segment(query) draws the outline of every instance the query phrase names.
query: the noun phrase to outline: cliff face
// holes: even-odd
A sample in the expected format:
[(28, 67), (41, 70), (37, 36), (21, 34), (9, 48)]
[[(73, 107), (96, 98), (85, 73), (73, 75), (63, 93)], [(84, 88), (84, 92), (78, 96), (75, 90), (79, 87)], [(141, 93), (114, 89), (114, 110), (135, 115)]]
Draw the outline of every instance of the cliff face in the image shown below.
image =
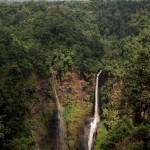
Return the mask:
[[(63, 107), (64, 111), (64, 115), (66, 123), (66, 131), (67, 137), (65, 140), (67, 147), (67, 149), (71, 149), (72, 150), (78, 148), (82, 141), (83, 130), (84, 122), (86, 118), (92, 115), (93, 100), (94, 90), (94, 85), (91, 85), (83, 79), (82, 79), (78, 76), (77, 71), (72, 71), (74, 72), (67, 72), (63, 77), (61, 82), (57, 80), (56, 83), (56, 88), (60, 102), (61, 102), (61, 107)], [(31, 107), (31, 113), (30, 120), (32, 123), (32, 132), (36, 142), (39, 149), (44, 150), (49, 149), (53, 149), (55, 144), (56, 133), (56, 124), (57, 120), (56, 115), (56, 107), (51, 86), (50, 84), (49, 86), (47, 81), (42, 79), (34, 79), (38, 81), (36, 84), (38, 93), (40, 98), (40, 101), (35, 104)]]
[[(65, 140), (68, 150), (82, 149), (80, 145), (82, 145), (84, 124), (88, 121), (88, 118), (92, 115), (94, 96), (94, 86), (95, 88), (94, 75), (89, 83), (78, 75), (78, 71), (76, 70), (71, 72), (67, 72), (63, 77), (61, 81), (55, 80), (56, 85), (56, 89), (61, 105), (64, 110), (64, 118), (66, 122), (66, 135), (67, 135)], [(43, 150), (50, 149), (54, 149), (56, 134), (56, 124), (57, 120), (56, 115), (56, 107), (54, 98), (51, 86), (47, 84), (46, 80), (39, 79), (37, 85), (37, 89), (39, 94), (41, 98), (41, 102), (36, 104), (32, 109), (32, 115), (31, 113), (33, 124), (34, 124), (33, 129), (33, 134), (36, 140), (39, 149)], [(106, 126), (109, 128), (113, 127), (118, 119), (118, 105), (120, 101), (122, 83), (114, 81), (111, 77), (107, 77), (106, 82), (101, 84), (100, 93), (100, 97), (101, 119), (105, 121)], [(98, 129), (98, 142), (101, 138), (101, 131), (103, 128)], [(103, 105), (104, 102), (108, 105)], [(50, 94), (48, 97), (46, 93)], [(108, 97), (109, 101), (106, 103)], [(104, 79), (101, 79), (101, 83)], [(113, 119), (110, 117), (112, 115)]]
[(63, 106), (65, 111), (64, 112), (67, 127), (66, 132), (67, 132), (67, 136), (66, 140), (67, 148), (71, 150), (74, 150), (78, 148), (81, 149), (80, 144), (81, 146), (83, 133), (84, 122), (87, 117), (91, 116), (93, 103), (92, 104), (93, 98), (94, 87), (91, 83), (91, 85), (78, 75), (78, 71), (76, 69), (75, 71), (69, 72), (66, 73), (62, 79), (62, 80), (61, 84), (59, 81), (57, 84), (58, 89), (58, 93), (61, 103)]
[[(94, 91), (94, 87), (88, 83), (83, 79), (82, 79), (78, 76), (76, 71), (72, 71), (74, 72), (67, 72), (64, 76), (61, 83), (59, 83), (58, 87), (58, 91), (60, 99), (63, 102), (68, 99), (71, 100), (90, 101), (92, 100), (92, 97), (91, 97)], [(85, 85), (86, 84), (88, 85)]]

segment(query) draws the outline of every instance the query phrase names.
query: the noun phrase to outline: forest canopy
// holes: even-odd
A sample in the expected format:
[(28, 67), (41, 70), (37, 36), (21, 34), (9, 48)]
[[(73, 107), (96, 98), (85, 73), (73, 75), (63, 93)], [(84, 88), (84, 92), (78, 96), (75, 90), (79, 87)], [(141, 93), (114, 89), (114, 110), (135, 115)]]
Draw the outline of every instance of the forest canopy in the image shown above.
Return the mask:
[[(42, 102), (43, 97), (48, 99), (52, 97), (48, 92), (48, 84), (51, 79), (52, 70), (56, 72), (58, 81), (61, 81), (66, 72), (76, 69), (78, 75), (88, 83), (92, 80), (89, 79), (100, 69), (102, 69), (107, 73), (105, 78), (109, 77), (113, 78), (113, 81), (122, 82), (121, 95), (118, 109), (120, 122), (114, 127), (106, 125), (110, 128), (105, 142), (97, 143), (97, 149), (107, 150), (112, 149), (122, 140), (126, 138), (139, 137), (137, 141), (128, 147), (129, 150), (138, 149), (142, 150), (150, 148), (149, 142), (150, 138), (149, 132), (150, 98), (150, 33), (150, 1), (110, 1), (92, 0), (94, 1), (82, 2), (65, 1), (63, 2), (36, 2), (14, 3), (12, 4), (0, 3), (0, 76), (1, 80), (0, 85), (0, 144), (2, 150), (17, 150), (38, 149), (37, 144), (32, 134), (31, 124), (27, 121), (31, 111), (31, 105)], [(44, 94), (39, 91), (37, 84), (42, 79), (46, 80), (47, 86), (44, 90)], [(103, 107), (109, 107), (109, 95), (102, 98)], [(128, 124), (125, 117), (130, 118), (132, 125)], [(119, 135), (122, 130), (126, 131), (126, 135)], [(133, 133), (130, 127), (136, 128)]]

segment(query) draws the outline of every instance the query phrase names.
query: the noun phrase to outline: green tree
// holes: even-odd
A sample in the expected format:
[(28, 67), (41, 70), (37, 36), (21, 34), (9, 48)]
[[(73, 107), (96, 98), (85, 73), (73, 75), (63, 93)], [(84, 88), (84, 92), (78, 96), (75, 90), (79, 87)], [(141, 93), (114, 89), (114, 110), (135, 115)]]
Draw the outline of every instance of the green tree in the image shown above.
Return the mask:
[(150, 53), (148, 49), (146, 48), (141, 47), (141, 45), (137, 44), (136, 43), (135, 47), (138, 48), (136, 53), (131, 63), (131, 65), (126, 71), (126, 73), (124, 79), (124, 84), (122, 92), (124, 99), (127, 103), (127, 104), (132, 111), (132, 113), (135, 123), (139, 124), (140, 123), (141, 123), (146, 119), (149, 112), (150, 104), (149, 100), (150, 98), (149, 89), (150, 91), (150, 76), (149, 78), (150, 70)]

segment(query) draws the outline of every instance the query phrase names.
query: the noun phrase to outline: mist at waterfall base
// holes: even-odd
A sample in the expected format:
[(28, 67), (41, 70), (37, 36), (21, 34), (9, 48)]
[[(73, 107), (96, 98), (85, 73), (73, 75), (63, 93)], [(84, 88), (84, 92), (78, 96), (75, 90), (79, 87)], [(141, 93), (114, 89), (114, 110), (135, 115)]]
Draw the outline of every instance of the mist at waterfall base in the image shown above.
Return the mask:
[(86, 121), (84, 129), (83, 144), (84, 149), (87, 150), (92, 150), (93, 148), (94, 143), (96, 136), (96, 132), (100, 121), (99, 112), (98, 93), (99, 76), (101, 74), (102, 70), (100, 70), (97, 75), (96, 79), (95, 94), (95, 98), (94, 113), (94, 117), (86, 120)]
[(50, 116), (49, 125), (49, 131), (48, 135), (49, 133), (48, 139), (46, 139), (46, 141), (51, 143), (51, 148), (49, 149), (54, 150), (67, 150), (66, 141), (65, 143), (66, 139), (66, 124), (64, 118), (64, 112), (63, 108), (57, 109), (58, 108), (54, 109), (52, 115)]
[(54, 150), (66, 150), (65, 137), (66, 139), (66, 127), (64, 119), (64, 112), (63, 108), (59, 108), (56, 113), (56, 141), (55, 143)]
[(52, 84), (55, 100), (56, 106), (55, 121), (55, 133), (56, 133), (54, 146), (53, 146), (54, 148), (52, 149), (57, 150), (66, 150), (67, 146), (66, 148), (65, 138), (66, 140), (66, 125), (64, 117), (64, 112), (63, 107), (61, 107), (59, 99), (57, 93), (55, 84), (54, 80), (54, 76), (52, 76)]

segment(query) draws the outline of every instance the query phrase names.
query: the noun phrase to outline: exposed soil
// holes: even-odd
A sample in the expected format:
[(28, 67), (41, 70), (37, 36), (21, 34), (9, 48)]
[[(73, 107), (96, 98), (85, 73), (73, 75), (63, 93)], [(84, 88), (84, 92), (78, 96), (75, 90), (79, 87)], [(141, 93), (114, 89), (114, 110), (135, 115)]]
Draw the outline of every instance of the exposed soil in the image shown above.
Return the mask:
[(62, 80), (62, 81), (61, 85), (60, 82), (58, 88), (58, 93), (59, 97), (62, 102), (65, 100), (73, 100), (90, 101), (91, 99), (91, 94), (93, 94), (94, 89), (92, 88), (94, 87), (89, 85), (87, 89), (85, 90), (84, 91), (83, 86), (85, 81), (84, 80), (79, 78), (77, 74), (74, 72), (67, 72), (64, 76)]

